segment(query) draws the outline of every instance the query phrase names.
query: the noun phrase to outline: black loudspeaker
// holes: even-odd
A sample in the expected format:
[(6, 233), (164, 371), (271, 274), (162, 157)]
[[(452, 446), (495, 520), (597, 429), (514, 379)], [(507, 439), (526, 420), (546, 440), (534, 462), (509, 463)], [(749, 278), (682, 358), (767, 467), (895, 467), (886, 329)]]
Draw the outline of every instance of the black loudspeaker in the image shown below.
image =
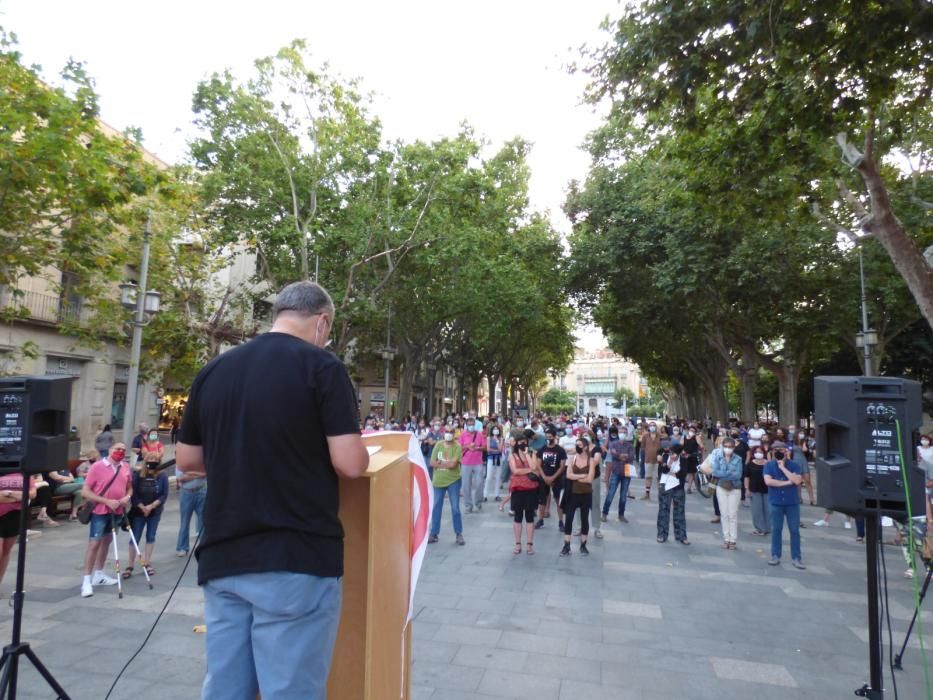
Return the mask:
[(815, 378), (815, 415), (817, 432), (816, 461), (818, 480), (818, 505), (853, 516), (861, 516), (879, 513), (899, 518), (907, 514), (908, 493), (913, 515), (925, 514), (925, 474), (915, 461), (916, 437), (922, 421), (920, 383), (910, 380), (886, 377), (823, 376)]
[(72, 377), (0, 377), (0, 473), (19, 472), (30, 474), (64, 468), (68, 462), (68, 450)]

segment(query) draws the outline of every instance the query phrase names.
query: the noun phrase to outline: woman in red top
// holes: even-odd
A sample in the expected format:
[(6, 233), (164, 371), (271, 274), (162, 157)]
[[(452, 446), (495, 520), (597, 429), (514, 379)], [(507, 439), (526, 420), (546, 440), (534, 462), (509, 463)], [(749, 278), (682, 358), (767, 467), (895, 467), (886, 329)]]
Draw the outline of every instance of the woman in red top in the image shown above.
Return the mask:
[(520, 554), (522, 550), (521, 534), (523, 514), (525, 520), (527, 555), (533, 555), (534, 523), (538, 502), (538, 488), (543, 479), (536, 457), (528, 451), (528, 439), (523, 437), (517, 441), (515, 448), (509, 458), (511, 506), (514, 512), (514, 522), (513, 527), (515, 542), (514, 554)]
[[(0, 583), (3, 578), (9, 562), (11, 551), (17, 540), (20, 530), (20, 519), (22, 500), (23, 473), (12, 473), (0, 476)], [(35, 499), (36, 495), (36, 489), (33, 478), (30, 478), (29, 496), (30, 500)]]

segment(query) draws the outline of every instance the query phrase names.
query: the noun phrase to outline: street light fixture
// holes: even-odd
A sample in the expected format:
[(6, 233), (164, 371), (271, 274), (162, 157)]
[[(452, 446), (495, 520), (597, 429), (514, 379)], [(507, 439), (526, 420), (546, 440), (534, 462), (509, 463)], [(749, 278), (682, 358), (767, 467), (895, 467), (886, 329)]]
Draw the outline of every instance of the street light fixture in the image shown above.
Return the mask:
[(135, 430), (139, 375), (139, 368), (143, 330), (160, 310), (161, 293), (147, 290), (151, 228), (151, 217), (147, 220), (144, 232), (139, 286), (129, 281), (120, 285), (120, 302), (126, 308), (135, 312), (130, 324), (132, 328), (132, 340), (125, 415), (124, 420), (123, 440), (127, 446), (131, 445)]

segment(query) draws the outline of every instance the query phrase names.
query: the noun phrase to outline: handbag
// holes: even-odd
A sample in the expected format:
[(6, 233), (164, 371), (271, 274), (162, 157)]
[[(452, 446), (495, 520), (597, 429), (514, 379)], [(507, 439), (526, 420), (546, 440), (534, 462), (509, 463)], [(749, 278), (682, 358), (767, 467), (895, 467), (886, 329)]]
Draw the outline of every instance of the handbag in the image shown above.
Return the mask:
[[(77, 513), (78, 520), (83, 524), (89, 524), (94, 509), (98, 503), (87, 501), (81, 505)], [(108, 490), (115, 480), (122, 467), (122, 461), (118, 466), (112, 478), (100, 492), (93, 492), (99, 496)]]

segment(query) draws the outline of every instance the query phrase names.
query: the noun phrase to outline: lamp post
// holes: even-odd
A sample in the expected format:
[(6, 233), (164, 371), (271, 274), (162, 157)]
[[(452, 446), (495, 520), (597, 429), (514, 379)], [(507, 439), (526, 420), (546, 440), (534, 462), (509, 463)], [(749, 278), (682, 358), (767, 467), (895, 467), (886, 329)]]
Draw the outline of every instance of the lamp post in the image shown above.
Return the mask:
[(133, 329), (125, 415), (124, 422), (123, 439), (126, 445), (130, 446), (135, 432), (136, 412), (138, 393), (139, 367), (143, 329), (160, 309), (161, 293), (147, 290), (147, 282), (149, 261), (151, 226), (151, 218), (147, 220), (144, 232), (139, 287), (130, 281), (120, 285), (121, 303), (124, 307), (135, 312), (131, 324)]
[(861, 331), (856, 334), (856, 347), (863, 349), (863, 357), (864, 375), (868, 377), (873, 376), (872, 357), (872, 348), (878, 344), (878, 337), (877, 332), (869, 327), (868, 322), (867, 302), (864, 273), (862, 249), (859, 245), (859, 264), (861, 295), (861, 311), (862, 327)]

